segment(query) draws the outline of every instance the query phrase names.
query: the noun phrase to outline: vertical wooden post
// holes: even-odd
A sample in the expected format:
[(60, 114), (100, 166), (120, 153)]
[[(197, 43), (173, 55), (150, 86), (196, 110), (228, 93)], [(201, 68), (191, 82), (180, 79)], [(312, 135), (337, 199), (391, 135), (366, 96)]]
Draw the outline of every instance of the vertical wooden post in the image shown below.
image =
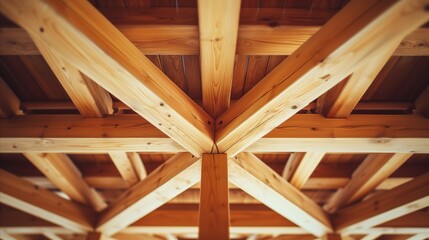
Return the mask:
[(203, 154), (202, 160), (200, 205), (199, 216), (199, 239), (213, 240), (218, 239), (229, 239), (229, 220), (228, 185), (227, 154)]

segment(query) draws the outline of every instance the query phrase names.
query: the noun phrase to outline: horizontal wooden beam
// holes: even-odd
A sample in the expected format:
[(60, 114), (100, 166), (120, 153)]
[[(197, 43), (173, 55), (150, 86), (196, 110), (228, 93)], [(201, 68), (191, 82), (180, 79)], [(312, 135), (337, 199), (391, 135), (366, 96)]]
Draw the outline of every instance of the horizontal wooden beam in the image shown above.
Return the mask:
[(351, 234), (363, 229), (368, 229), (388, 221), (405, 215), (429, 206), (429, 173), (426, 173), (408, 182), (393, 189), (348, 207), (342, 209), (338, 211), (333, 220), (337, 231), (346, 234)]
[[(33, 38), (37, 38), (87, 76), (103, 88), (131, 107), (136, 112), (169, 136), (194, 155), (199, 155), (205, 152), (211, 152), (213, 145), (213, 119), (188, 96), (141, 52), (99, 12), (88, 1), (54, 2), (48, 2), (40, 0), (29, 0), (17, 2), (1, 2), (0, 11), (6, 16), (25, 29)], [(97, 67), (92, 66), (97, 62)], [(54, 24), (46, 24), (47, 21)]]
[[(397, 2), (382, 2), (369, 0), (364, 2), (351, 2), (338, 13), (304, 44), (272, 71), (227, 111), (216, 119), (215, 143), (220, 152), (225, 152), (232, 156), (244, 150), (280, 124), (291, 117), (308, 104), (333, 87), (360, 67), (367, 61), (379, 53), (380, 46), (395, 44), (428, 20), (424, 3), (418, 4), (412, 0)], [(392, 22), (401, 22), (401, 25), (393, 25)], [(407, 14), (401, 14), (407, 8)]]
[(228, 167), (229, 181), (266, 205), (278, 213), (296, 224), (312, 234), (318, 236), (322, 236), (332, 231), (331, 223), (327, 215), (322, 208), (290, 184), (266, 165), (259, 159), (251, 153), (241, 153), (229, 160)]
[(93, 229), (93, 227), (95, 214), (89, 209), (75, 203), (69, 201), (55, 194), (30, 183), (18, 177), (3, 170), (0, 170), (0, 202), (11, 207), (16, 208), (27, 213), (38, 217), (63, 227), (63, 228), (78, 232), (85, 232)]
[[(148, 55), (198, 55), (200, 50), (198, 39), (198, 25), (179, 25), (175, 24), (169, 25), (145, 25), (129, 24), (125, 25), (119, 24), (115, 25), (139, 50)], [(300, 26), (293, 22), (292, 25), (272, 27), (268, 25), (239, 25), (236, 54), (241, 55), (290, 55), (315, 33), (320, 29), (320, 26)], [(35, 55), (40, 54), (37, 48), (28, 35), (24, 30), (17, 28), (3, 28), (0, 28), (0, 55)], [(425, 43), (428, 41), (429, 28), (420, 28), (409, 34), (400, 44), (393, 54), (399, 56), (429, 56), (429, 49)], [(176, 33), (181, 32), (180, 37)]]
[(100, 214), (96, 230), (102, 232), (106, 235), (110, 236), (122, 230), (135, 221), (149, 213), (170, 200), (196, 183), (201, 179), (200, 170), (201, 172), (201, 163), (198, 157), (196, 157), (189, 153), (179, 153), (171, 158), (154, 171), (146, 178), (137, 184), (117, 200)]
[[(117, 115), (100, 119), (94, 118), (86, 119), (76, 115), (30, 115), (17, 117), (10, 119), (0, 119), (0, 152), (54, 152), (71, 153), (75, 152), (90, 153), (105, 153), (108, 149), (112, 151), (147, 152), (182, 152), (186, 150), (177, 144), (156, 128), (136, 115)], [(276, 128), (261, 139), (247, 148), (246, 151), (253, 152), (302, 152), (315, 151), (338, 152), (406, 152), (427, 153), (429, 141), (429, 119), (418, 115), (352, 115), (347, 119), (328, 119), (316, 114), (297, 114)]]

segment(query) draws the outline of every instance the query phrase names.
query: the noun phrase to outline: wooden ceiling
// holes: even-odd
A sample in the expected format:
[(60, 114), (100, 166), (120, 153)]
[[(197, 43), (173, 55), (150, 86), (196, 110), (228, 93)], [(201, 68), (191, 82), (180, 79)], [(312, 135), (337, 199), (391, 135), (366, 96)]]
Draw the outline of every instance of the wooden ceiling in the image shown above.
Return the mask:
[(429, 239), (429, 84), (429, 2), (425, 0), (382, 1), (376, 0), (292, 0), (222, 0), (94, 0), (88, 1), (0, 0), (0, 150), (0, 239), (228, 239), (280, 240), (285, 239)]

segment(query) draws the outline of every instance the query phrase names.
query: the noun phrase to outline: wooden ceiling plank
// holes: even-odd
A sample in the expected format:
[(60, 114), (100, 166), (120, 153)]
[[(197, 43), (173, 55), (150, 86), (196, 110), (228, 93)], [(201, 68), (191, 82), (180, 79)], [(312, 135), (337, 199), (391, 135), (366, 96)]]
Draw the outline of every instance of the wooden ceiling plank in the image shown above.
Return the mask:
[(110, 157), (120, 174), (128, 185), (129, 187), (133, 186), (139, 182), (140, 180), (134, 167), (131, 161), (126, 152), (109, 152)]
[[(17, 2), (2, 2), (0, 8), (2, 13), (20, 25), (30, 33), (33, 38), (37, 38), (75, 66), (80, 71), (92, 79), (158, 128), (195, 155), (199, 155), (204, 152), (211, 152), (213, 145), (213, 119), (169, 79), (101, 14), (88, 2), (75, 1), (67, 2), (50, 2), (29, 0)], [(94, 63), (97, 63), (97, 67), (93, 67)]]
[(428, 85), (425, 89), (419, 96), (416, 100), (415, 103), (416, 108), (416, 112), (425, 116), (429, 118), (429, 87)]
[(355, 230), (367, 229), (418, 210), (429, 206), (429, 173), (426, 173), (408, 182), (393, 189), (367, 199), (351, 206), (338, 210), (333, 220), (336, 227), (336, 231), (347, 234), (351, 234)]
[[(363, 2), (351, 2), (337, 14), (304, 44), (269, 74), (263, 80), (216, 120), (216, 137), (215, 142), (220, 152), (225, 152), (233, 156), (240, 152), (296, 113), (301, 109), (356, 70), (366, 61), (374, 56), (374, 48), (401, 40), (409, 33), (427, 21), (429, 17), (424, 3), (416, 4), (413, 0), (391, 3), (368, 0)], [(400, 22), (405, 24), (390, 26), (393, 22)], [(337, 41), (331, 41), (334, 35)], [(406, 13), (403, 9), (407, 9)]]
[(227, 161), (228, 161), (226, 154), (203, 154), (202, 158), (201, 179), (200, 209), (199, 212), (199, 239), (215, 240), (218, 239), (229, 239), (230, 235), (229, 233), (230, 221), (229, 198)]
[(388, 153), (384, 154), (370, 154), (354, 172), (350, 181), (346, 186), (335, 193), (324, 207), (324, 209), (331, 213), (335, 212), (341, 207), (361, 199), (371, 192), (409, 159), (414, 154), (410, 153)]
[(0, 175), (1, 179), (0, 184), (0, 201), (1, 203), (12, 207), (63, 227), (78, 232), (85, 232), (92, 229), (95, 214), (91, 210), (62, 198), (55, 194), (31, 184), (20, 178), (3, 170), (0, 170)]
[(337, 234), (328, 234), (324, 236), (323, 236), (322, 240), (341, 240), (343, 239), (341, 235)]
[(67, 155), (58, 153), (28, 153), (28, 152), (23, 155), (34, 165), (56, 186), (62, 191), (68, 195), (71, 199), (81, 203), (91, 205), (96, 211), (100, 211), (108, 206), (107, 205), (99, 193), (93, 188), (88, 186), (82, 177), (82, 174)]
[(239, 19), (241, 1), (235, 1), (223, 0), (219, 1), (213, 0), (208, 1), (204, 0), (198, 1), (199, 30), (200, 40), (200, 57), (202, 85), (202, 94), (204, 109), (215, 118), (224, 112), (229, 108), (231, 94), (234, 66), (237, 38)]
[(301, 160), (295, 171), (293, 172), (292, 176), (289, 181), (291, 185), (295, 186), (297, 189), (301, 189), (310, 177), (318, 165), (322, 160), (325, 154), (325, 152), (307, 152)]
[(189, 153), (181, 153), (175, 155), (150, 174), (147, 178), (137, 184), (101, 213), (99, 219), (97, 226), (97, 231), (102, 232), (106, 235), (110, 236), (125, 228), (132, 223), (142, 217), (151, 212), (168, 201), (195, 184), (200, 180), (201, 163), (198, 157), (196, 157)]
[[(195, 25), (180, 25), (176, 24), (168, 25), (155, 25), (155, 23), (148, 23), (147, 25), (137, 24), (114, 24), (142, 53), (149, 55), (198, 55), (200, 51), (198, 37), (198, 27)], [(291, 23), (286, 26), (279, 25), (274, 28), (270, 26), (257, 24), (248, 24), (241, 24), (238, 29), (238, 34), (236, 55), (290, 55), (314, 34), (320, 29), (320, 26), (301, 26)], [(19, 28), (9, 28), (0, 27), (0, 55), (36, 55), (40, 53), (34, 43), (26, 32)], [(428, 41), (429, 28), (420, 28), (407, 35), (392, 55), (399, 56), (429, 56), (429, 49), (425, 43)], [(150, 12), (150, 8), (144, 10)], [(181, 32), (180, 37), (176, 33)]]
[(32, 38), (40, 52), (71, 99), (81, 114), (86, 117), (102, 117), (113, 114), (113, 110), (112, 99), (108, 92), (106, 91), (82, 73), (71, 64), (61, 57), (41, 40), (36, 37)]
[(326, 93), (326, 100), (323, 107), (325, 116), (332, 118), (347, 118), (355, 108), (360, 100), (389, 59), (393, 52), (400, 42), (392, 42), (387, 45), (382, 47), (382, 50), (377, 50), (381, 52), (376, 55), (360, 68), (353, 73), (346, 81), (344, 85), (340, 84), (337, 85)]
[(17, 96), (15, 94), (9, 87), (2, 77), (0, 75), (0, 118), (7, 118), (13, 116), (20, 115), (24, 114), (23, 113), (21, 109), (21, 103)]
[(323, 209), (280, 176), (251, 153), (242, 153), (230, 159), (228, 165), (229, 173), (229, 181), (243, 190), (270, 208), (312, 234), (318, 236), (322, 236), (332, 231), (330, 220)]

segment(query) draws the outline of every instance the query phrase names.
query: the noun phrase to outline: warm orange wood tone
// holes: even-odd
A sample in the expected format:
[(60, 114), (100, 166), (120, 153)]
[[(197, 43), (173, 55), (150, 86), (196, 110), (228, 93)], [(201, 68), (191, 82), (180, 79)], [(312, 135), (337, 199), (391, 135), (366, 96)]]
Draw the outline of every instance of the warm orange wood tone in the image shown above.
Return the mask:
[(429, 118), (429, 86), (425, 88), (425, 89), (420, 95), (416, 101), (415, 103), (416, 107), (416, 112), (424, 115)]
[(226, 154), (203, 154), (202, 158), (201, 177), (201, 191), (200, 200), (199, 223), (199, 239), (229, 239), (230, 214), (229, 211), (228, 183), (227, 156)]

